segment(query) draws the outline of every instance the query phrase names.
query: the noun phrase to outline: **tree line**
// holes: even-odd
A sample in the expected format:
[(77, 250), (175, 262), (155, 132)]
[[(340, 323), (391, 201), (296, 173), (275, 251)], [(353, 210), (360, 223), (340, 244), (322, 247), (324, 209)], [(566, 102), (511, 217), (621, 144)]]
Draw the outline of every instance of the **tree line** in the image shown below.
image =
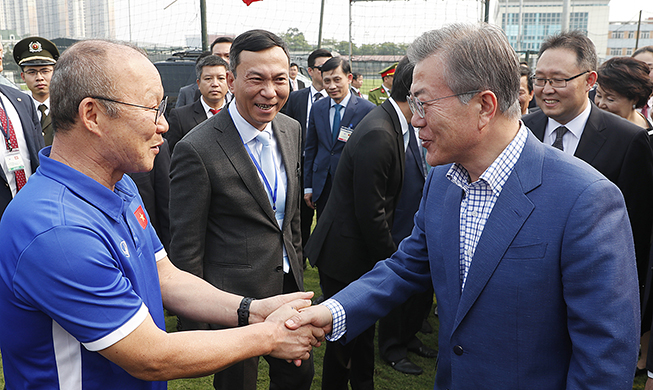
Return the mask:
[[(388, 42), (373, 44), (363, 44), (359, 46), (352, 42), (352, 55), (401, 55), (405, 54), (409, 44), (405, 43), (398, 44), (393, 42)], [(286, 43), (291, 51), (311, 51), (315, 49), (317, 45), (312, 45), (308, 43), (303, 33), (296, 28), (290, 28), (284, 33), (278, 34)], [(349, 54), (349, 41), (340, 41), (333, 39), (322, 39), (322, 48), (330, 50), (336, 51), (342, 54)]]

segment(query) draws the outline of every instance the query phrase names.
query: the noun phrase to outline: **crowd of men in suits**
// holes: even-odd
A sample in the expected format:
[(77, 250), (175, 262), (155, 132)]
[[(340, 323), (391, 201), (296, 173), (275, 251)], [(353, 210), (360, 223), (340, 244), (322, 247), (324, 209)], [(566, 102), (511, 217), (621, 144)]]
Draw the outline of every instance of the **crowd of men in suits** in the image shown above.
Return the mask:
[[(196, 83), (181, 88), (176, 106), (166, 117), (160, 77), (137, 48), (104, 41), (85, 41), (60, 57), (55, 45), (41, 37), (26, 38), (13, 50), (32, 98), (0, 84), (3, 171), (0, 213), (9, 208), (0, 228), (13, 249), (0, 255), (0, 308), (36, 325), (5, 324), (0, 337), (7, 384), (18, 388), (39, 363), (46, 366), (47, 385), (110, 380), (100, 371), (120, 369), (125, 388), (138, 388), (148, 381), (214, 373), (214, 389), (255, 389), (260, 355), (269, 362), (270, 389), (310, 389), (314, 374), (312, 349), (326, 338), (322, 389), (374, 389), (374, 325), (378, 320), (380, 356), (398, 372), (419, 375), (424, 371), (410, 360), (408, 352), (439, 359), (435, 388), (560, 388), (631, 389), (642, 334), (651, 328), (653, 271), (650, 260), (653, 219), (653, 155), (647, 131), (595, 106), (587, 97), (597, 80), (597, 52), (591, 40), (579, 32), (559, 33), (542, 43), (534, 74), (524, 70), (500, 29), (484, 24), (450, 26), (423, 34), (411, 46), (406, 57), (381, 71), (383, 84), (362, 97), (362, 75), (353, 73), (349, 61), (320, 48), (307, 57), (311, 85), (303, 86), (283, 40), (266, 30), (250, 30), (234, 39), (220, 36), (196, 62)], [(435, 294), (439, 308), (439, 351), (423, 344), (417, 335)], [(318, 268), (324, 303), (309, 307), (303, 281), (305, 259)], [(38, 293), (26, 267), (39, 263), (39, 248), (51, 248), (53, 261), (32, 277), (62, 294)], [(161, 303), (176, 314), (181, 337), (165, 338)], [(59, 338), (75, 339), (63, 372), (81, 372), (64, 381)], [(75, 74), (75, 66), (100, 70), (101, 89)], [(36, 343), (50, 344), (55, 356), (37, 352), (16, 364), (20, 351), (37, 347)], [(154, 124), (126, 115), (129, 108), (142, 116), (155, 110)], [(98, 60), (124, 54), (124, 65), (101, 65)], [(24, 342), (15, 338), (50, 327), (51, 331)], [(254, 343), (251, 335), (262, 330), (275, 337)], [(76, 272), (98, 272), (98, 282), (87, 280)], [(109, 309), (116, 317), (106, 322), (96, 314)], [(72, 298), (91, 314), (67, 306)], [(110, 300), (99, 301), (102, 288), (112, 292)], [(50, 111), (50, 79), (57, 91)], [(147, 353), (138, 352), (143, 343), (155, 346)], [(80, 233), (86, 220), (93, 235)], [(527, 109), (534, 96), (540, 110)], [(82, 242), (85, 250), (69, 255)], [(129, 83), (127, 74), (144, 82)]]

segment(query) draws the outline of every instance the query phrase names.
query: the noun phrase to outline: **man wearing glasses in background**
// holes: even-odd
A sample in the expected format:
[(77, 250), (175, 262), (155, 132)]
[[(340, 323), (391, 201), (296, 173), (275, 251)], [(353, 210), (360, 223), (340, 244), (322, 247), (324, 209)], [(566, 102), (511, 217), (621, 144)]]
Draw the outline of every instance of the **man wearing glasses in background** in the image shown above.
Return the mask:
[(573, 31), (549, 37), (541, 46), (534, 76), (534, 91), (537, 103), (542, 110), (522, 117), (525, 125), (543, 142), (587, 162), (618, 186), (624, 197), (633, 234), (638, 271), (642, 315), (642, 330), (650, 329), (651, 310), (646, 292), (647, 277), (649, 270), (649, 254), (653, 216), (653, 159), (648, 136), (645, 130), (618, 116), (598, 108), (588, 97), (589, 91), (597, 81), (597, 56), (594, 43), (581, 32)]
[[(151, 170), (168, 125), (163, 115), (166, 105), (159, 73), (143, 52), (131, 46), (99, 40), (85, 40), (70, 47), (60, 58), (53, 78), (52, 110), (55, 133), (53, 145), (40, 151), (40, 168), (7, 208), (0, 223), (3, 249), (0, 253), (0, 312), (12, 320), (0, 321), (0, 344), (7, 389), (166, 389), (165, 380), (206, 375), (224, 369), (241, 360), (267, 354), (284, 359), (307, 359), (323, 332), (314, 328), (293, 334), (282, 324), (296, 309), (310, 304), (310, 292), (253, 301), (247, 310), (238, 307), (243, 297), (218, 290), (204, 281), (173, 266), (155, 233), (132, 180), (123, 174)], [(194, 320), (234, 327), (243, 320), (254, 325), (223, 331), (166, 333), (163, 307)]]
[(412, 44), (407, 53), (415, 67), (409, 100), (413, 113), (411, 124), (419, 129), (430, 170), (412, 234), (403, 241), (394, 255), (320, 305), (303, 309), (286, 323), (291, 328), (308, 323), (324, 327), (328, 338), (350, 340), (413, 294), (434, 287), (439, 310), (439, 360), (434, 389), (581, 389), (632, 390), (639, 335), (639, 311), (635, 257), (625, 204), (618, 188), (589, 165), (539, 142), (521, 122), (518, 98), (520, 73), (516, 55), (502, 31), (494, 25), (453, 25), (423, 34)]
[(50, 115), (50, 83), (55, 65), (59, 55), (56, 45), (47, 39), (39, 37), (29, 37), (20, 41), (15, 45), (13, 53), (15, 62), (22, 68), (21, 77), (25, 82), (31, 93), (32, 98), (37, 109), (46, 147), (52, 144), (53, 136), (53, 130)]

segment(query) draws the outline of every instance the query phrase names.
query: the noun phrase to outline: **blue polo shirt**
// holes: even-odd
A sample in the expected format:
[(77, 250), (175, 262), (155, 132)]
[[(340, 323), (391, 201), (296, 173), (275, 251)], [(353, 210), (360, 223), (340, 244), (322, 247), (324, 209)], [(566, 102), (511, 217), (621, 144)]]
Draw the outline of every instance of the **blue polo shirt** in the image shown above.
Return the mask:
[(50, 147), (40, 151), (40, 167), (7, 208), (0, 223), (1, 250), (0, 254), (0, 342), (5, 380), (8, 389), (166, 389), (166, 382), (148, 382), (137, 379), (96, 352), (114, 344), (136, 329), (150, 313), (159, 328), (166, 329), (156, 262), (167, 255), (150, 223), (134, 182), (126, 175), (117, 183), (113, 191), (71, 167), (49, 158)]

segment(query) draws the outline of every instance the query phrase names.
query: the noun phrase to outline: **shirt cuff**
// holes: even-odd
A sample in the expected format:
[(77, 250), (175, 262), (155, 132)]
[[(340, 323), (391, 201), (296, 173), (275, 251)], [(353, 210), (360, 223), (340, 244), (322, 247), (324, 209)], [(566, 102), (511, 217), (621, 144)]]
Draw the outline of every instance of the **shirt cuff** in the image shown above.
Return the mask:
[(647, 371), (648, 378), (649, 378), (653, 379), (653, 372), (649, 371)]
[(304, 194), (312, 194), (313, 192), (312, 188), (305, 188), (304, 190)]
[(332, 324), (332, 331), (329, 335), (325, 336), (328, 341), (336, 341), (342, 337), (346, 332), (346, 314), (344, 309), (341, 304), (337, 301), (333, 299), (329, 299), (321, 304), (327, 307), (330, 311), (333, 319)]

